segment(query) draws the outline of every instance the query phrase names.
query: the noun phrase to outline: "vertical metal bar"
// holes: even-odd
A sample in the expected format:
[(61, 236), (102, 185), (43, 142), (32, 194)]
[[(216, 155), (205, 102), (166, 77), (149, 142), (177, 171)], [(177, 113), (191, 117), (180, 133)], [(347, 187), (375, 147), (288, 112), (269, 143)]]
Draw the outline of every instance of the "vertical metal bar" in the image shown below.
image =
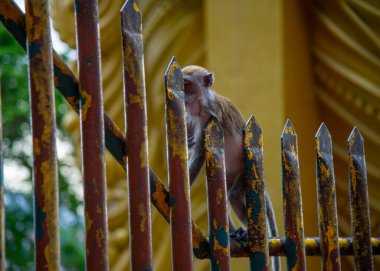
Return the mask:
[(82, 153), (82, 162), (84, 182), (84, 197), (85, 213), (86, 235), (86, 270), (108, 270), (109, 266), (108, 261), (108, 239), (107, 216), (106, 193), (104, 127), (102, 87), (101, 78), (98, 14), (97, 0), (76, 0), (75, 5), (77, 36), (78, 62), (79, 76), (80, 106)]
[(304, 239), (303, 218), (299, 168), (297, 138), (296, 133), (293, 126), (289, 120), (287, 120), (281, 138), (282, 162), (283, 202), (284, 219), (286, 242), (285, 247), (286, 251), (287, 267), (288, 270), (306, 270), (305, 246)]
[(56, 146), (56, 121), (54, 95), (53, 66), (49, 18), (49, 6), (47, 1), (43, 0), (26, 0), (26, 13), (25, 22), (27, 35), (28, 39), (27, 44), (29, 60), (29, 84), (33, 145), (33, 169), (34, 191), (35, 225), (35, 264), (36, 270), (59, 270), (60, 266), (59, 218), (58, 203), (58, 184), (57, 169)]
[(188, 156), (186, 123), (185, 116), (185, 108), (183, 86), (183, 79), (181, 69), (175, 58), (173, 56), (165, 74), (166, 102), (166, 123), (168, 163), (170, 203), (170, 220), (172, 248), (173, 270), (178, 271), (193, 271), (192, 235), (191, 232), (192, 227), (191, 222), (189, 171), (187, 161)]
[(3, 164), (4, 159), (3, 148), (3, 135), (2, 114), (2, 110), (1, 87), (1, 73), (0, 76), (0, 271), (5, 271), (6, 253), (6, 248), (5, 243), (6, 245), (5, 232), (5, 217), (4, 194), (4, 173), (3, 169), (4, 163)]
[(123, 47), (124, 83), (125, 110), (126, 132), (126, 147), (128, 151), (127, 165), (128, 169), (129, 205), (130, 238), (131, 256), (131, 270), (152, 270), (152, 248), (151, 225), (149, 174), (147, 131), (147, 124), (145, 82), (143, 51), (142, 26), (141, 14), (134, 0), (128, 0), (121, 9), (121, 16)]
[(318, 199), (319, 229), (321, 244), (321, 252), (322, 270), (341, 270), (339, 245), (338, 226), (337, 218), (336, 195), (332, 148), (332, 142), (330, 134), (325, 124), (323, 122), (315, 135), (316, 149), (317, 187)]
[(349, 163), (349, 184), (351, 213), (351, 224), (353, 239), (354, 258), (355, 270), (374, 270), (372, 252), (371, 237), (370, 218), (368, 198), (368, 193), (366, 169), (364, 146), (364, 141), (358, 129), (355, 126), (348, 139)]
[(263, 139), (262, 130), (255, 118), (251, 116), (246, 124), (244, 128), (244, 140), (243, 144), (244, 152), (244, 160), (246, 179), (246, 198), (247, 208), (248, 230), (248, 241), (250, 252), (250, 270), (269, 270), (269, 254), (267, 230), (266, 211), (265, 189), (264, 178), (263, 155)]
[(208, 206), (210, 251), (211, 271), (230, 270), (230, 251), (229, 236), (226, 183), (225, 170), (224, 141), (223, 129), (218, 121), (212, 116), (205, 130), (205, 150), (206, 164), (207, 180)]

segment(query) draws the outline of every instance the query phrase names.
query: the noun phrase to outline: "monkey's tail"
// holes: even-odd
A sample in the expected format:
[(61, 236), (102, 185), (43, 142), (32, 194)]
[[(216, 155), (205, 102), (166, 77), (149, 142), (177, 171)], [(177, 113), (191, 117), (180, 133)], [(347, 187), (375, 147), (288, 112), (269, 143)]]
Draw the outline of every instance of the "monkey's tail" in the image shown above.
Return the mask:
[[(277, 237), (278, 235), (278, 231), (273, 206), (268, 193), (266, 190), (266, 206), (268, 226), (269, 237)], [(272, 266), (273, 270), (278, 271), (281, 269), (280, 258), (278, 257), (272, 257)]]

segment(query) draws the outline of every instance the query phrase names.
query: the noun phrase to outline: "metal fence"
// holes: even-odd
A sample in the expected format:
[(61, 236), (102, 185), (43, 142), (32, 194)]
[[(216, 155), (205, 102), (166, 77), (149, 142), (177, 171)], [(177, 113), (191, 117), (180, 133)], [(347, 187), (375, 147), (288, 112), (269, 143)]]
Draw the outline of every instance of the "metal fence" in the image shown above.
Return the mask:
[[(371, 237), (363, 137), (355, 127), (348, 139), (350, 197), (352, 222), (352, 237), (342, 239), (338, 237), (335, 186), (331, 136), (323, 123), (315, 136), (320, 237), (304, 237), (297, 140), (296, 133), (290, 121), (286, 123), (281, 137), (283, 201), (285, 236), (268, 238), (266, 230), (263, 155), (262, 150), (263, 138), (261, 129), (255, 118), (251, 117), (244, 128), (244, 161), (247, 179), (247, 196), (248, 240), (244, 241), (229, 237), (227, 217), (227, 196), (225, 179), (223, 130), (216, 119), (211, 119), (205, 130), (205, 143), (209, 220), (209, 237), (205, 236), (191, 219), (189, 178), (187, 160), (188, 154), (182, 72), (175, 58), (170, 61), (165, 77), (166, 99), (166, 123), (169, 182), (169, 190), (149, 167), (148, 158), (146, 103), (141, 16), (135, 1), (127, 1), (121, 10), (122, 38), (126, 132), (126, 138), (103, 110), (100, 69), (98, 14), (97, 0), (75, 0), (79, 73), (79, 81), (51, 47), (48, 0), (27, 0), (25, 16), (12, 0), (1, 0), (0, 5), (0, 19), (9, 31), (28, 53), (32, 120), (35, 206), (35, 237), (36, 269), (59, 270), (60, 262), (59, 242), (58, 197), (55, 133), (54, 84), (75, 111), (80, 114), (83, 164), (86, 237), (86, 270), (108, 270), (107, 223), (105, 168), (105, 146), (128, 173), (131, 262), (131, 270), (153, 270), (150, 213), (150, 201), (171, 225), (173, 270), (193, 270), (193, 255), (200, 259), (211, 259), (211, 270), (230, 270), (230, 257), (249, 257), (251, 270), (269, 270), (270, 256), (286, 256), (288, 270), (306, 270), (306, 256), (321, 255), (323, 270), (340, 270), (340, 255), (353, 255), (356, 270), (373, 270), (373, 255), (380, 255), (380, 238)], [(0, 208), (1, 243), (4, 244), (4, 208)], [(4, 245), (0, 245), (2, 266), (4, 270)]]

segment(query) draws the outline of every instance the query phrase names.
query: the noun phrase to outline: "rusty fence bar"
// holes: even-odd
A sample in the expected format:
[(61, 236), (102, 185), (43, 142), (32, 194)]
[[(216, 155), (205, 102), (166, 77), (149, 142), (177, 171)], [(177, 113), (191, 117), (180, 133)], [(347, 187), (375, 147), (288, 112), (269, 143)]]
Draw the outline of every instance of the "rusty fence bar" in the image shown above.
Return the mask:
[(4, 163), (3, 140), (3, 136), (2, 113), (2, 109), (1, 86), (1, 72), (0, 75), (0, 271), (5, 271), (6, 255), (6, 249), (5, 226), (5, 212), (4, 191)]
[(82, 163), (84, 183), (84, 196), (86, 239), (86, 270), (108, 270), (109, 266), (108, 259), (108, 237), (107, 216), (106, 193), (105, 166), (105, 144), (104, 133), (103, 102), (101, 82), (99, 33), (98, 24), (98, 13), (97, 0), (77, 0), (75, 4), (77, 35), (78, 67), (79, 73), (80, 97), (80, 114), (82, 153)]
[(33, 144), (33, 169), (34, 191), (35, 231), (35, 266), (36, 270), (59, 270), (60, 266), (59, 216), (58, 205), (58, 186), (57, 165), (56, 142), (56, 125), (53, 76), (52, 52), (49, 19), (50, 18), (48, 2), (44, 0), (26, 0), (26, 13), (25, 22), (28, 39), (27, 44), (29, 60), (29, 86)]
[(287, 120), (281, 137), (282, 165), (283, 193), (283, 201), (284, 223), (286, 241), (285, 248), (287, 253), (286, 257), (288, 270), (306, 270), (306, 264), (304, 238), (303, 224), (302, 200), (301, 196), (300, 177), (298, 155), (297, 137), (293, 126), (289, 120)]
[(269, 254), (267, 228), (266, 213), (265, 187), (264, 180), (263, 151), (263, 139), (262, 130), (255, 118), (251, 116), (244, 128), (243, 146), (244, 150), (244, 162), (246, 178), (246, 188), (247, 194), (246, 198), (247, 208), (248, 232), (248, 242), (250, 253), (250, 270), (269, 270)]
[(223, 129), (218, 121), (212, 116), (205, 129), (204, 133), (204, 138), (207, 179), (208, 220), (209, 228), (210, 251), (211, 271), (230, 270), (230, 256), (229, 233), (228, 219), (227, 200), (227, 192), (225, 174), (224, 140)]
[(373, 261), (371, 241), (371, 235), (370, 218), (368, 198), (367, 181), (364, 148), (364, 141), (359, 131), (355, 126), (348, 139), (349, 163), (349, 184), (351, 213), (351, 224), (353, 240), (355, 270), (374, 270)]
[(319, 228), (321, 244), (321, 261), (323, 270), (341, 270), (340, 258), (337, 214), (335, 184), (331, 137), (326, 125), (322, 123), (315, 137), (316, 147), (317, 188), (319, 223)]
[(144, 65), (143, 54), (142, 25), (141, 14), (137, 7), (135, 1), (128, 0), (121, 10), (121, 15), (123, 54), (124, 88), (125, 107), (126, 145), (128, 152), (127, 166), (128, 170), (130, 242), (131, 260), (131, 270), (152, 270), (152, 248), (151, 225), (150, 193), (149, 186), (149, 175), (146, 102)]
[(187, 135), (185, 113), (185, 109), (183, 85), (183, 79), (181, 69), (174, 56), (170, 62), (165, 75), (166, 103), (166, 124), (168, 164), (170, 201), (170, 219), (172, 248), (173, 270), (178, 271), (193, 271), (193, 261), (191, 227), (190, 193), (189, 172), (187, 160), (188, 158)]

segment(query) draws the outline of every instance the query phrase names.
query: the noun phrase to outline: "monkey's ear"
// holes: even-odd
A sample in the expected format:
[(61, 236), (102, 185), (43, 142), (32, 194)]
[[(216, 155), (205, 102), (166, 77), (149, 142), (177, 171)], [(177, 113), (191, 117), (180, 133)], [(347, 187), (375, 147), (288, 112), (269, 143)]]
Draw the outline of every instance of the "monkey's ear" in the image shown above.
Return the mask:
[(204, 77), (204, 84), (206, 88), (211, 87), (213, 85), (214, 79), (214, 74), (212, 73), (207, 73)]

